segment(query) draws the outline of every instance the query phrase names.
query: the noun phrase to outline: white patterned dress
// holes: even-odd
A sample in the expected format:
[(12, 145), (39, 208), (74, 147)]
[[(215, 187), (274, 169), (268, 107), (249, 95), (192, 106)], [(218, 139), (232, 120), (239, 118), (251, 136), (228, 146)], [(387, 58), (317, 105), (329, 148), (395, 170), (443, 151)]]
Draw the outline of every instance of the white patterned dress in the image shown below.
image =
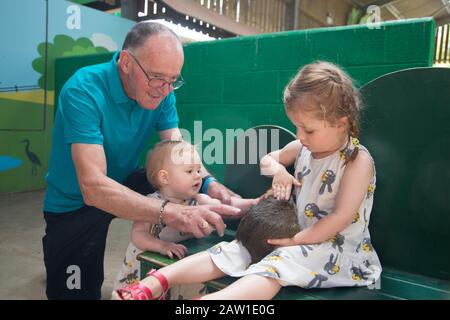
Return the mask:
[[(144, 251), (138, 248), (130, 241), (123, 261), (115, 282), (113, 290), (116, 290), (126, 285), (130, 285), (138, 282), (141, 275), (140, 261), (137, 260), (137, 256)], [(152, 227), (148, 230), (150, 234), (159, 239), (170, 242), (178, 242), (193, 238), (193, 234), (181, 232), (169, 226), (161, 226), (160, 232), (155, 224), (150, 226)], [(185, 299), (191, 299), (204, 294), (206, 289), (203, 284), (193, 284), (191, 285), (182, 285), (174, 287), (170, 289), (170, 300)], [(164, 200), (160, 193), (157, 191), (146, 196), (163, 200)], [(195, 199), (191, 199), (188, 203), (189, 206), (197, 205), (197, 201)]]
[[(208, 250), (213, 261), (224, 273), (234, 277), (240, 277), (251, 274), (257, 274), (277, 279), (282, 286), (294, 285), (304, 288), (323, 288), (349, 286), (367, 286), (378, 282), (382, 269), (379, 259), (371, 243), (368, 227), (373, 201), (373, 196), (376, 180), (374, 167), (374, 174), (365, 197), (355, 215), (353, 223), (329, 240), (318, 244), (293, 246), (278, 248), (257, 263), (250, 265), (250, 255), (240, 242), (236, 241), (219, 243)], [(360, 145), (357, 139), (351, 138), (342, 148), (331, 155), (321, 159), (314, 159), (306, 148), (302, 147), (296, 160), (295, 169), (295, 177), (302, 182), (302, 187), (294, 189), (294, 194), (297, 210), (298, 219), (301, 229), (306, 229), (333, 211), (341, 180), (346, 168), (345, 161), (351, 154), (355, 147), (359, 147), (359, 152), (369, 152), (364, 147)]]

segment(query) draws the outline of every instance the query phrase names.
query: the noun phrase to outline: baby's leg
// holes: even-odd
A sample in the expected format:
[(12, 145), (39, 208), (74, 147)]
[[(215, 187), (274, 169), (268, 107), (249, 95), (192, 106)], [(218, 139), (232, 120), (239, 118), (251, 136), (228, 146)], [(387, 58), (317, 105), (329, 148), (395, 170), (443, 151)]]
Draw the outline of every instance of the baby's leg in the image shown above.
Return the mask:
[[(161, 273), (168, 279), (169, 287), (184, 284), (200, 283), (222, 277), (225, 275), (214, 263), (210, 257), (209, 253), (205, 251), (189, 256), (172, 264), (158, 270)], [(146, 286), (151, 290), (154, 297), (159, 297), (162, 293), (162, 287), (158, 279), (150, 275), (139, 282), (143, 285)], [(125, 299), (129, 299), (131, 296), (124, 297)]]
[(281, 288), (281, 286), (277, 280), (272, 278), (256, 275), (248, 275), (240, 279), (223, 289), (214, 293), (203, 296), (201, 300), (270, 300), (278, 293)]

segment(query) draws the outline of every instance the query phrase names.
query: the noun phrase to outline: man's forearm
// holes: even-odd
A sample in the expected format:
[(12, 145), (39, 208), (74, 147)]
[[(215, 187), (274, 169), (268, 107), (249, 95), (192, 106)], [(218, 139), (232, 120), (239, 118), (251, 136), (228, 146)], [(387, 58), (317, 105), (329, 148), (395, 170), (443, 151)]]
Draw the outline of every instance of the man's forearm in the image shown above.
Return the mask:
[(112, 214), (119, 217), (135, 221), (145, 221), (153, 224), (158, 223), (159, 217), (159, 209), (161, 204), (160, 200), (144, 196), (128, 188), (108, 177), (104, 176), (97, 181), (84, 184), (81, 187), (85, 203)]

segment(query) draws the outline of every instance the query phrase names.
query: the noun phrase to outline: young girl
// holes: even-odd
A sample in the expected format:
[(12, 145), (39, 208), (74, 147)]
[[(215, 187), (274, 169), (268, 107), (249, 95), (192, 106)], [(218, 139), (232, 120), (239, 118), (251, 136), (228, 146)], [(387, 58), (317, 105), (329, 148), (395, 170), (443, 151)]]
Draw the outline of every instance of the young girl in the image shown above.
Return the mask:
[[(284, 102), (287, 115), (297, 129), (297, 140), (287, 145), (283, 149), (270, 153), (261, 159), (262, 172), (273, 177), (272, 187), (276, 198), (286, 200), (290, 198), (292, 189), (296, 201), (297, 215), (301, 230), (291, 238), (268, 240), (278, 248), (257, 263), (252, 264), (247, 250), (236, 240), (229, 243), (223, 242), (204, 252), (189, 257), (152, 273), (140, 283), (136, 290), (125, 288), (116, 292), (116, 299), (144, 298), (153, 299), (162, 296), (169, 286), (185, 283), (203, 282), (227, 275), (241, 278), (224, 289), (201, 298), (206, 299), (272, 299), (283, 286), (295, 285), (304, 288), (322, 288), (344, 286), (365, 286), (373, 284), (379, 279), (382, 268), (371, 242), (368, 228), (375, 186), (375, 170), (373, 161), (368, 150), (358, 143), (360, 102), (358, 94), (350, 78), (335, 65), (325, 62), (317, 62), (304, 67), (287, 86), (284, 93)], [(295, 177), (291, 176), (285, 168), (295, 162)]]
[[(147, 177), (149, 182), (157, 191), (147, 196), (175, 203), (187, 205), (208, 204), (221, 204), (219, 200), (211, 198), (205, 194), (198, 194), (202, 184), (201, 174), (201, 161), (199, 156), (192, 145), (183, 141), (164, 140), (157, 144), (148, 154), (146, 163)], [(140, 264), (137, 260), (137, 255), (144, 251), (158, 252), (171, 258), (183, 258), (187, 252), (187, 248), (177, 242), (191, 238), (194, 235), (180, 232), (168, 226), (160, 225), (153, 225), (143, 222), (134, 222), (132, 228), (131, 239), (113, 289), (115, 290), (125, 285), (132, 285), (138, 282), (140, 275)], [(195, 292), (196, 297), (204, 288), (200, 285), (184, 286), (171, 291), (171, 296), (175, 298), (179, 296), (187, 297)], [(257, 201), (253, 199), (243, 199), (231, 196), (231, 204), (245, 211)]]

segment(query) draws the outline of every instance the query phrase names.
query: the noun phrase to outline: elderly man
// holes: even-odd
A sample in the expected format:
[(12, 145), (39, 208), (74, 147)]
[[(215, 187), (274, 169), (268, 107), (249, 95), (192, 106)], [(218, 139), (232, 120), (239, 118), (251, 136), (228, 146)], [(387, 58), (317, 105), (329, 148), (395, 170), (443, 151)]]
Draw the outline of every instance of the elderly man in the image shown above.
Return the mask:
[[(184, 84), (180, 74), (184, 62), (183, 47), (177, 36), (168, 28), (156, 23), (141, 22), (135, 25), (127, 35), (121, 52), (115, 54), (111, 62), (81, 69), (68, 80), (61, 92), (55, 120), (50, 164), (46, 179), (48, 186), (44, 203), (44, 217), (47, 224), (43, 240), (44, 258), (47, 274), (47, 298), (52, 299), (100, 299), (103, 279), (103, 263), (105, 246), (109, 224), (115, 216), (127, 219), (155, 223), (162, 222), (181, 231), (193, 233), (197, 237), (207, 236), (215, 229), (222, 235), (225, 227), (221, 216), (231, 216), (239, 214), (239, 210), (226, 205), (189, 207), (160, 201), (143, 195), (152, 191), (145, 180), (145, 172), (136, 170), (139, 158), (152, 134), (157, 132), (161, 139), (181, 139), (173, 90)], [(233, 193), (214, 179), (203, 169), (203, 191), (227, 204)]]

